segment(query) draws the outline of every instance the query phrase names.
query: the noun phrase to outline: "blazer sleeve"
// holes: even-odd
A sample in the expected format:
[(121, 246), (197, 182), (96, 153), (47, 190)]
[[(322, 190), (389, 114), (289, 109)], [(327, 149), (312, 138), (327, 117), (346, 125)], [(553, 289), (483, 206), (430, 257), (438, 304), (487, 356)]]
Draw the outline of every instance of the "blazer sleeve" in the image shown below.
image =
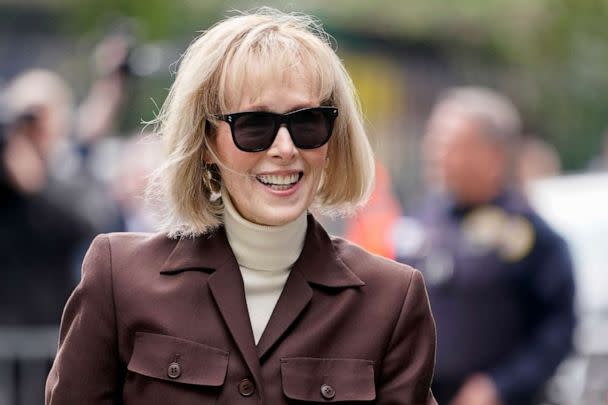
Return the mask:
[(112, 281), (112, 265), (110, 241), (108, 235), (100, 235), (94, 239), (83, 261), (81, 281), (70, 296), (65, 307), (61, 323), (58, 352), (46, 382), (45, 399), (46, 405), (86, 404), (90, 405), (115, 404), (120, 402), (120, 393), (118, 352), (116, 322)]
[(436, 341), (435, 323), (431, 313), (430, 306), (424, 282), (420, 272), (414, 271), (410, 279), (402, 307), (385, 355), (381, 368), (380, 383), (377, 394), (377, 405), (426, 405), (437, 404), (430, 390), (434, 369)]

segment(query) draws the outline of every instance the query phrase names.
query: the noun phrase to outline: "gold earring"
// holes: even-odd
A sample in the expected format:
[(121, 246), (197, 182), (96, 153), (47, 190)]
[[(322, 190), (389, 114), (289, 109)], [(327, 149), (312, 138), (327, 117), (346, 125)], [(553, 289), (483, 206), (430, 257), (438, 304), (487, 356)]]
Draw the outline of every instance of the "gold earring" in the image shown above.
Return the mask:
[(221, 179), (220, 175), (219, 170), (216, 164), (204, 164), (204, 172), (202, 180), (205, 189), (209, 194), (209, 198), (211, 201), (215, 201), (221, 197)]

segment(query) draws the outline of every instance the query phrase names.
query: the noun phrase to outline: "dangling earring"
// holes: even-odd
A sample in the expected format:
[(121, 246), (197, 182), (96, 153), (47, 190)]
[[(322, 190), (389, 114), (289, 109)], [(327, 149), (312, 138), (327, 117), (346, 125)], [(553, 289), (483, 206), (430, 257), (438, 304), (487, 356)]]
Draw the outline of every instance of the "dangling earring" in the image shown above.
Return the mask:
[(209, 200), (213, 202), (217, 201), (221, 196), (221, 179), (220, 175), (219, 170), (216, 164), (212, 164), (204, 163), (204, 172), (202, 180), (204, 188), (208, 191), (209, 195)]

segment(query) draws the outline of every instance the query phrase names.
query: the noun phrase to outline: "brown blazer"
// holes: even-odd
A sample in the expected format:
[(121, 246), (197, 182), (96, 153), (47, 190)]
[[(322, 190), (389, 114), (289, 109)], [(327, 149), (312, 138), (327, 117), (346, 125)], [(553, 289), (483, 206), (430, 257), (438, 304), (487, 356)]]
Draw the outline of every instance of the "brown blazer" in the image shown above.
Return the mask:
[(146, 404), (197, 404), (245, 404), (360, 403), (418, 405), (434, 403), (430, 388), (434, 365), (435, 328), (421, 274), (409, 267), (373, 255), (342, 239), (330, 237), (309, 214), (307, 234), (302, 254), (294, 265), (277, 305), (258, 345), (254, 344), (240, 271), (222, 228), (210, 235), (193, 239), (171, 240), (160, 234), (112, 234), (98, 236), (91, 245), (83, 264), (82, 279), (68, 301), (63, 314), (58, 353), (46, 384), (46, 405)]

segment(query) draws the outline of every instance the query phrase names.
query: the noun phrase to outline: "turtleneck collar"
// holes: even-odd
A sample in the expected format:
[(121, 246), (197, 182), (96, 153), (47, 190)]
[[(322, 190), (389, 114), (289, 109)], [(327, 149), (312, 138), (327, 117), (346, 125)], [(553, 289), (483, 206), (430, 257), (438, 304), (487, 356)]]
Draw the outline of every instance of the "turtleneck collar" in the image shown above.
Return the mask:
[(291, 267), (299, 256), (303, 248), (307, 225), (306, 212), (303, 212), (295, 221), (279, 226), (266, 226), (253, 223), (247, 220), (240, 215), (232, 203), (227, 191), (223, 188), (222, 197), (224, 208), (224, 224), (228, 240), (239, 266), (255, 270), (272, 271), (283, 271)]

